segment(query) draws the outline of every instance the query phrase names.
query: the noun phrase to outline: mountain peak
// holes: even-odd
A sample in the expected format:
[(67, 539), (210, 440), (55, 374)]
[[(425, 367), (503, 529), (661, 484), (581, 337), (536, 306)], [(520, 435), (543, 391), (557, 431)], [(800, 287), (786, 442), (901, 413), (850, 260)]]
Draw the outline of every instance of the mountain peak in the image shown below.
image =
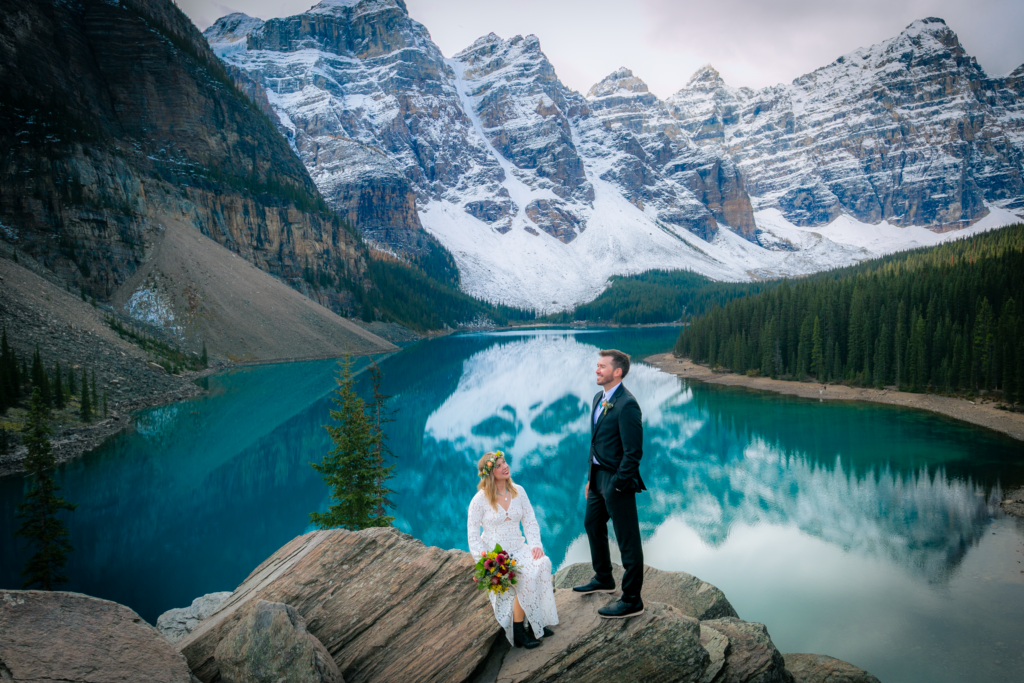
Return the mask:
[(905, 29), (905, 31), (915, 30), (934, 30), (940, 25), (943, 27), (948, 28), (947, 24), (942, 18), (932, 17), (927, 17), (911, 22)]
[(252, 17), (243, 13), (233, 13), (220, 18), (203, 33), (204, 36), (211, 45), (215, 43), (236, 43), (244, 39), (251, 33), (262, 27), (264, 21), (256, 17)]
[(689, 88), (706, 89), (721, 87), (725, 85), (724, 81), (717, 70), (710, 64), (705, 64), (698, 69), (690, 78), (685, 87)]
[(629, 69), (625, 67), (620, 67), (591, 88), (587, 95), (588, 99), (603, 97), (615, 94), (648, 94), (648, 86)]
[(334, 14), (353, 9), (365, 11), (373, 11), (392, 8), (396, 7), (408, 14), (404, 0), (322, 0), (307, 11), (308, 14)]

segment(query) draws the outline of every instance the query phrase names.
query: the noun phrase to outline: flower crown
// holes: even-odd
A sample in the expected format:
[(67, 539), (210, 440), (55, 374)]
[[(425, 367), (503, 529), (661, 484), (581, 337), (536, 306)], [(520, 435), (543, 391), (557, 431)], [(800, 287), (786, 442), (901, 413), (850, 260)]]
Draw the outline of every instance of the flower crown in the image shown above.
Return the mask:
[(503, 451), (498, 450), (494, 452), (494, 457), (488, 459), (483, 467), (478, 472), (480, 478), (487, 478), (491, 473), (498, 458), (503, 458), (507, 459)]

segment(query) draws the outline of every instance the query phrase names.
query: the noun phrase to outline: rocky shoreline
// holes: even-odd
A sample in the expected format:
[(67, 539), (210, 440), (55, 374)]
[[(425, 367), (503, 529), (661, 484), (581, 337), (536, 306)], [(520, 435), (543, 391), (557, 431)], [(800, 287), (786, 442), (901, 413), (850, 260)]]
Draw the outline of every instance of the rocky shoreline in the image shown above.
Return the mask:
[(850, 664), (824, 655), (778, 652), (765, 625), (742, 620), (720, 589), (688, 574), (645, 567), (645, 614), (626, 620), (598, 619), (597, 609), (617, 595), (579, 595), (568, 589), (591, 571), (589, 565), (577, 564), (562, 568), (553, 579), (560, 621), (534, 650), (511, 648), (484, 595), (470, 580), (474, 560), (467, 552), (430, 547), (390, 527), (353, 532), (338, 529), (311, 532), (293, 539), (255, 569), (230, 595), (204, 596), (186, 610), (174, 610), (160, 617), (162, 636), (125, 606), (72, 593), (3, 590), (0, 600), (0, 670), (12, 680), (111, 681), (132, 680), (215, 683), (294, 681), (314, 683), (528, 683), (545, 681), (607, 683), (623, 681), (713, 683), (879, 683), (876, 677)]

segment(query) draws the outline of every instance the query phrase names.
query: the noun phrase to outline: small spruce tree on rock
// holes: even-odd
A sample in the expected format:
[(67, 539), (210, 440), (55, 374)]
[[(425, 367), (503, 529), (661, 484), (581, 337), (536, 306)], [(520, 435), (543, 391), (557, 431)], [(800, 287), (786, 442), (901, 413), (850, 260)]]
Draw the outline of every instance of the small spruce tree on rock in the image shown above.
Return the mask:
[(325, 513), (314, 512), (310, 515), (312, 523), (322, 529), (340, 527), (353, 530), (390, 525), (394, 518), (383, 514), (387, 492), (382, 483), (391, 477), (394, 466), (384, 467), (381, 458), (381, 451), (384, 435), (377, 426), (365, 403), (356, 393), (351, 356), (339, 363), (340, 371), (336, 378), (338, 385), (332, 401), (339, 407), (329, 412), (335, 424), (325, 425), (334, 445), (321, 463), (310, 463), (330, 488), (331, 505)]

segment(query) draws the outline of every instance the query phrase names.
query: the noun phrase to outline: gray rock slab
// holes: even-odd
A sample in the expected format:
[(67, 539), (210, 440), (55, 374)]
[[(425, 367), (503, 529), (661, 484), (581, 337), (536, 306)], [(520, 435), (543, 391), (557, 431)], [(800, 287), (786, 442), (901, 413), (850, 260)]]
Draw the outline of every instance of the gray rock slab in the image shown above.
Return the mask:
[(471, 581), (475, 563), (467, 552), (430, 547), (390, 527), (353, 532), (342, 530), (314, 531), (292, 540), (254, 570), (218, 609), (177, 645), (197, 677), (205, 683), (210, 683), (220, 672), (214, 652), (222, 641), (260, 600), (289, 604), (304, 618), (308, 631), (326, 647), (348, 683), (400, 681), (404, 683), (463, 681), (475, 673), (501, 631), (486, 596)]
[(154, 628), (126, 606), (76, 593), (37, 591), (1, 591), (0, 599), (0, 679), (18, 681), (51, 681), (93, 683), (190, 683), (190, 674), (184, 657)]
[(212, 593), (196, 598), (188, 607), (171, 609), (160, 615), (157, 620), (156, 627), (171, 643), (176, 643), (193, 631), (195, 627), (216, 610), (225, 599), (231, 595), (230, 591)]
[(560, 624), (553, 628), (554, 635), (542, 638), (540, 647), (530, 649), (496, 646), (474, 683), (536, 683), (542, 681), (609, 683), (640, 681), (647, 683), (698, 681), (709, 664), (709, 655), (700, 643), (700, 623), (669, 605), (648, 601), (644, 614), (628, 619), (607, 620), (599, 617), (596, 610), (615, 599), (607, 594), (579, 595), (563, 589), (556, 589), (555, 595)]
[(793, 675), (795, 683), (880, 683), (879, 679), (867, 672), (847, 662), (825, 655), (799, 653), (783, 654), (787, 670)]
[[(659, 602), (671, 605), (685, 614), (700, 620), (714, 619), (724, 617), (739, 617), (722, 591), (710, 584), (685, 572), (672, 572), (660, 570), (644, 565), (644, 583), (642, 596), (645, 602)], [(592, 566), (588, 563), (577, 563), (563, 568), (557, 572), (554, 578), (555, 587), (561, 589), (570, 589), (575, 585), (580, 585), (589, 582), (593, 576)], [(616, 563), (613, 567), (613, 575), (617, 586), (621, 586), (624, 569)]]
[(341, 673), (325, 647), (307, 631), (305, 623), (294, 608), (284, 604), (258, 600), (255, 606), (218, 645), (215, 656), (223, 683), (277, 683), (282, 680), (291, 683), (344, 683)]
[[(712, 680), (712, 683), (792, 683), (793, 678), (786, 669), (782, 654), (775, 647), (765, 626), (759, 623), (742, 621), (736, 618), (726, 617), (718, 619), (701, 622), (701, 626), (712, 630), (726, 637), (729, 641), (725, 653), (725, 664)], [(708, 633), (709, 638), (714, 634)]]

